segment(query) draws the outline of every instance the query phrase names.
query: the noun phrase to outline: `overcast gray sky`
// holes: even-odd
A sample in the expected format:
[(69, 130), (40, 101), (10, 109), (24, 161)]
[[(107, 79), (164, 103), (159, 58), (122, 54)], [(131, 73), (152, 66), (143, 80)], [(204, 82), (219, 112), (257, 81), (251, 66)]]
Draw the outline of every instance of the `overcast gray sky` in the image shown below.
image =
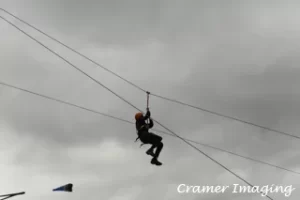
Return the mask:
[[(283, 0), (264, 1), (252, 0), (229, 1), (155, 0), (101, 1), (49, 0), (0, 0), (0, 6), (13, 13), (140, 86), (154, 93), (184, 101), (211, 110), (299, 136), (300, 85), (300, 22), (299, 1)], [(232, 194), (230, 190), (223, 194), (177, 194), (177, 186), (182, 183), (192, 185), (220, 185), (245, 184), (231, 174), (177, 138), (163, 135), (165, 146), (159, 159), (165, 164), (161, 167), (151, 166), (149, 157), (145, 153), (146, 147), (139, 148), (139, 144), (134, 142), (136, 135), (134, 126), (9, 88), (0, 86), (0, 135), (0, 194), (23, 191), (28, 194), (14, 199), (33, 200), (99, 199), (114, 200), (190, 199), (229, 200), (264, 199), (257, 194)], [(58, 58), (2, 20), (0, 20), (0, 81), (123, 118), (134, 121), (134, 109)], [(284, 136), (152, 97), (150, 101), (152, 116), (181, 136), (205, 143), (294, 170), (300, 172), (299, 161), (300, 140)], [(200, 146), (199, 148), (254, 185), (293, 185), (296, 189), (289, 198), (281, 194), (270, 194), (274, 199), (299, 199), (299, 176), (282, 170), (263, 165)], [(142, 109), (146, 107), (146, 95), (126, 83), (57, 44), (0, 11), (1, 16), (5, 17), (62, 55), (87, 73)], [(70, 182), (74, 184), (74, 193), (52, 193), (52, 188)]]

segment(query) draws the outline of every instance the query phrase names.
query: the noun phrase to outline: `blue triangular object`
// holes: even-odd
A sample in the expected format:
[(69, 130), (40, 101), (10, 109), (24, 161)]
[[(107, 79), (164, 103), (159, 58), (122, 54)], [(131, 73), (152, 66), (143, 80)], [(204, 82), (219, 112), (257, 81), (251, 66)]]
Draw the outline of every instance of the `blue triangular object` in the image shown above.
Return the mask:
[(57, 188), (53, 189), (53, 191), (61, 191), (68, 192), (72, 192), (72, 190), (73, 184), (69, 183), (70, 184), (67, 184), (63, 186), (61, 186)]

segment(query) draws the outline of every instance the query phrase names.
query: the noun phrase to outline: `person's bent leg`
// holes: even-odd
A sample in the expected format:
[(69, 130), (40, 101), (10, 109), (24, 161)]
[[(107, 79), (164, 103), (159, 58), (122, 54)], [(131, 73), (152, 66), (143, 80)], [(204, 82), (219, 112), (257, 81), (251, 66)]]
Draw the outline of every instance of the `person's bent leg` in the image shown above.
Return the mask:
[(148, 132), (143, 132), (140, 136), (140, 140), (145, 144), (151, 144), (151, 146), (146, 152), (147, 155), (151, 155), (153, 158), (155, 154), (153, 153), (155, 152), (153, 152), (156, 147), (153, 143), (152, 141), (151, 143), (151, 137)]
[(163, 143), (160, 141), (162, 141), (162, 137), (152, 133), (149, 133), (149, 140), (151, 144), (155, 147), (156, 147), (156, 151), (154, 157), (157, 158), (158, 158), (163, 147)]
[(154, 156), (154, 158), (158, 159), (156, 158), (158, 158), (160, 154), (162, 149), (163, 149), (163, 144), (164, 143), (160, 142), (155, 146), (157, 146)]
[(154, 134), (153, 133), (149, 133), (149, 140), (151, 144), (156, 147), (156, 151), (154, 155), (152, 160), (151, 161), (152, 164), (160, 165), (163, 163), (160, 163), (157, 159), (159, 156), (163, 147), (163, 143), (160, 141), (162, 141), (162, 137)]
[(154, 151), (154, 149), (157, 147), (154, 145), (152, 145), (146, 152), (147, 155), (151, 155), (153, 158), (155, 156)]

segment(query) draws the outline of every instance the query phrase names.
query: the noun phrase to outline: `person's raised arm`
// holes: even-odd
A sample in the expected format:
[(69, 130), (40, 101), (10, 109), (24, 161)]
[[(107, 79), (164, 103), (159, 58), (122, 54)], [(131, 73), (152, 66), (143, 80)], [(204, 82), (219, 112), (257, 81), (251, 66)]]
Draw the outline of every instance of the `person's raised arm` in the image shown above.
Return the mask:
[(149, 110), (148, 109), (144, 117), (144, 120), (146, 120), (150, 118), (151, 114)]
[(149, 129), (151, 129), (154, 125), (153, 121), (150, 117), (149, 121), (150, 121), (149, 125)]

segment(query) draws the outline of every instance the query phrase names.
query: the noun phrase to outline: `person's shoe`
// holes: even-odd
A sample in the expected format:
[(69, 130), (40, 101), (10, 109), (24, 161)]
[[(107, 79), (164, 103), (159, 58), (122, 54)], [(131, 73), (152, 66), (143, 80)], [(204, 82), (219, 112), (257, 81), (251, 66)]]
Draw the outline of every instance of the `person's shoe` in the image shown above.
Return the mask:
[(154, 158), (151, 160), (151, 164), (157, 165), (158, 166), (162, 165), (161, 161), (160, 163), (156, 158)]
[(148, 155), (151, 155), (153, 158), (155, 155), (153, 151), (153, 150), (150, 149), (146, 151), (147, 156)]

